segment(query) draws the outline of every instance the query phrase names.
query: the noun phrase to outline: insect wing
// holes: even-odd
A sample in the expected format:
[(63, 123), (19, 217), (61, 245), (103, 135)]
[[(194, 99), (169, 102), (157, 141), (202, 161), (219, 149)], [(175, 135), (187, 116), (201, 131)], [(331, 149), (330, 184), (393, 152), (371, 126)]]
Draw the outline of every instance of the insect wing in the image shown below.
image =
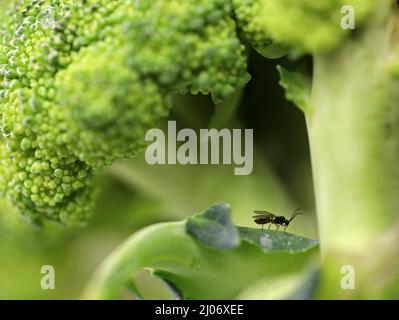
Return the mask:
[(255, 210), (254, 213), (257, 214), (270, 215), (274, 215), (274, 214), (268, 211), (264, 210), (260, 211), (262, 210)]
[(256, 210), (253, 212), (256, 214), (251, 217), (255, 218), (270, 218), (275, 216), (274, 214), (267, 211), (262, 211)]

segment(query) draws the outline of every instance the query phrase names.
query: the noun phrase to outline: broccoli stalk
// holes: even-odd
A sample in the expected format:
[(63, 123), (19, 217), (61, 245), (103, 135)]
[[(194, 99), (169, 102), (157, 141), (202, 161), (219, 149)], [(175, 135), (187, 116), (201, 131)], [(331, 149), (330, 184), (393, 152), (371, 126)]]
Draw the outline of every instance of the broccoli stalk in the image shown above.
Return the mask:
[[(322, 294), (326, 296), (351, 297), (353, 290), (342, 290), (338, 284), (341, 278), (340, 269), (343, 265), (352, 265), (356, 272), (356, 298), (383, 298), (387, 292), (381, 289), (388, 287), (393, 278), (398, 279), (397, 270), (391, 270), (398, 262), (399, 175), (399, 110), (397, 103), (399, 96), (398, 88), (399, 82), (391, 64), (394, 58), (398, 60), (395, 33), (398, 14), (392, 13), (389, 1), (383, 1), (379, 8), (370, 20), (362, 35), (357, 39), (349, 41), (337, 50), (328, 54), (315, 54), (314, 59), (314, 76), (310, 104), (313, 108), (306, 112), (313, 168), (321, 249), (326, 261), (326, 287)], [(381, 268), (387, 272), (379, 272)]]
[[(395, 293), (390, 291), (390, 282), (399, 279), (396, 266), (399, 261), (398, 253), (399, 173), (397, 166), (399, 159), (399, 123), (397, 63), (398, 59), (397, 34), (397, 10), (391, 1), (380, 1), (368, 15), (366, 20), (358, 20), (358, 30), (346, 39), (340, 41), (327, 50), (322, 39), (319, 47), (314, 47), (317, 42), (302, 42), (300, 48), (312, 52), (314, 64), (313, 76), (310, 87), (302, 74), (290, 74), (281, 69), (282, 84), (287, 90), (287, 97), (296, 103), (305, 113), (309, 136), (321, 249), (323, 259), (321, 297), (334, 298), (377, 298), (392, 297)], [(355, 290), (343, 290), (340, 284), (344, 275), (340, 269), (347, 264), (355, 269)], [(298, 41), (293, 34), (293, 44)]]

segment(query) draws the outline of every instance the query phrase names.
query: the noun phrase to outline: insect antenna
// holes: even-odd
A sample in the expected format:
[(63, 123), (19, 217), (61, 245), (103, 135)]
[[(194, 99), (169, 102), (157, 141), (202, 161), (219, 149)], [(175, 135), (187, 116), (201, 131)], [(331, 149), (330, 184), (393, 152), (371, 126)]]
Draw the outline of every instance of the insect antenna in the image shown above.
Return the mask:
[(288, 221), (290, 222), (299, 214), (303, 214), (303, 213), (300, 208), (296, 208), (293, 213), (291, 217)]

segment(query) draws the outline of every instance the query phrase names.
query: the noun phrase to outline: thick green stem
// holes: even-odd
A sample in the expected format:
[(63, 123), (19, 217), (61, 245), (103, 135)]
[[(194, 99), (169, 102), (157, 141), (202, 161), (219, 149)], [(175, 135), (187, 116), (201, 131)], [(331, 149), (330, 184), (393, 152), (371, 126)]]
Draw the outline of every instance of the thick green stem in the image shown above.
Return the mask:
[[(368, 28), (360, 38), (349, 41), (338, 51), (328, 55), (316, 55), (311, 102), (313, 109), (312, 113), (307, 115), (317, 207), (321, 248), (325, 261), (329, 261), (329, 274), (335, 274), (334, 281), (340, 277), (340, 265), (348, 264), (353, 265), (366, 282), (370, 271), (361, 258), (369, 254), (375, 258), (375, 253), (369, 250), (386, 250), (375, 246), (399, 219), (399, 119), (399, 84), (389, 69), (389, 60), (395, 49), (393, 38), (396, 17), (391, 16), (387, 1), (373, 19), (370, 19)], [(328, 287), (340, 287), (339, 280)]]

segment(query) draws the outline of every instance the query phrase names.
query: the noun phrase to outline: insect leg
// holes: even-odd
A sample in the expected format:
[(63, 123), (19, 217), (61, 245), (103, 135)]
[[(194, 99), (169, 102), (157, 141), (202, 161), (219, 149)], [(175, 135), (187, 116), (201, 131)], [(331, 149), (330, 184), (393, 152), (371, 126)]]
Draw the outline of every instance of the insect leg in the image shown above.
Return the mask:
[(262, 224), (261, 230), (263, 230), (264, 226), (264, 224)]
[(280, 226), (281, 225), (277, 225), (276, 231), (277, 230), (279, 230)]
[(268, 231), (269, 230), (272, 224), (270, 223), (268, 227)]

